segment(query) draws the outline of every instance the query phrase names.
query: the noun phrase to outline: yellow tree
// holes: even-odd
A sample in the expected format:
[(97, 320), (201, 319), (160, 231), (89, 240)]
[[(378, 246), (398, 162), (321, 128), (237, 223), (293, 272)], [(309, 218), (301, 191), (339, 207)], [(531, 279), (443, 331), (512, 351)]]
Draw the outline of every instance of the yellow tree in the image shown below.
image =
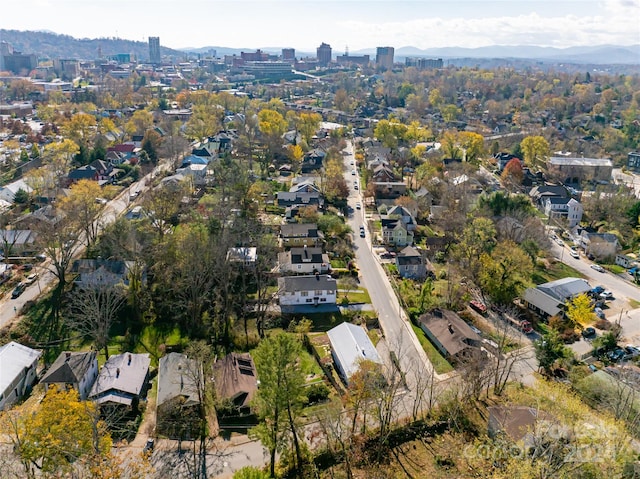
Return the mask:
[(274, 154), (282, 144), (282, 137), (285, 132), (287, 127), (287, 123), (284, 117), (277, 111), (269, 109), (262, 109), (258, 115), (258, 127), (260, 132), (264, 136), (269, 154), (269, 158), (273, 158)]
[(480, 134), (472, 132), (461, 132), (458, 139), (462, 148), (463, 148), (466, 161), (473, 163), (484, 153), (484, 138)]
[(37, 409), (21, 414), (9, 417), (7, 433), (14, 445), (14, 450), (24, 467), (28, 478), (36, 477), (35, 468), (41, 473), (56, 477), (62, 477), (71, 471), (75, 462), (91, 455), (104, 455), (110, 450), (112, 443), (104, 422), (100, 419), (98, 407), (94, 402), (80, 401), (77, 391), (73, 389), (66, 391), (51, 387)]
[(153, 127), (153, 117), (152, 113), (146, 110), (138, 110), (133, 113), (131, 119), (127, 123), (125, 128), (127, 133), (131, 135), (142, 135), (149, 129)]
[(533, 166), (538, 161), (544, 161), (549, 156), (550, 148), (549, 144), (545, 138), (541, 136), (529, 136), (523, 139), (520, 146), (524, 156), (525, 163), (529, 166)]
[(193, 107), (192, 115), (186, 125), (185, 130), (186, 135), (191, 138), (200, 141), (219, 132), (221, 127), (221, 123), (223, 111), (218, 105), (211, 105), (201, 104)]
[(590, 298), (585, 294), (580, 294), (567, 303), (566, 316), (575, 324), (584, 327), (593, 322), (595, 316), (594, 315), (593, 309)]
[(43, 154), (43, 158), (50, 166), (56, 177), (61, 178), (65, 176), (68, 172), (74, 155), (78, 154), (80, 150), (77, 144), (73, 141), (69, 139), (65, 139), (60, 142), (47, 144), (44, 148)]
[(322, 118), (319, 114), (315, 113), (301, 113), (298, 120), (298, 129), (304, 140), (309, 144), (311, 139), (318, 129), (322, 120)]
[(301, 145), (288, 145), (288, 153), (292, 163), (293, 167), (292, 169), (294, 173), (297, 173), (304, 155)]
[(60, 209), (66, 213), (67, 217), (71, 218), (77, 229), (83, 231), (88, 247), (90, 247), (95, 243), (99, 229), (99, 221), (98, 216), (102, 209), (102, 205), (95, 200), (103, 194), (100, 187), (95, 181), (83, 179), (79, 181), (71, 186), (69, 194), (60, 201)]
[(56, 177), (50, 169), (45, 167), (41, 167), (29, 171), (24, 174), (23, 179), (28, 186), (32, 188), (34, 196), (37, 197), (41, 196), (54, 189), (56, 185)]
[(72, 140), (79, 145), (87, 146), (91, 140), (95, 132), (96, 120), (94, 116), (81, 112), (75, 114), (67, 121), (62, 126), (62, 131), (64, 135)]

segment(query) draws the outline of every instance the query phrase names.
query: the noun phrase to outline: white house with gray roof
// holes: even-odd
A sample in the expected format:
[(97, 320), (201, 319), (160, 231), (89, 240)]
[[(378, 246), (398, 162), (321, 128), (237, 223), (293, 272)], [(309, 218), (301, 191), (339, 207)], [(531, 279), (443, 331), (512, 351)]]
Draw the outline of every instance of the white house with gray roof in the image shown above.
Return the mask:
[(0, 411), (6, 409), (16, 402), (21, 399), (37, 379), (37, 364), (42, 352), (28, 347), (15, 342), (10, 342), (0, 347)]
[(365, 329), (360, 326), (344, 322), (327, 332), (331, 347), (332, 355), (336, 368), (347, 384), (349, 383), (349, 379), (357, 372), (360, 367), (360, 363), (365, 360), (372, 361), (381, 365), (383, 363), (368, 335)]
[(328, 275), (317, 275), (290, 276), (278, 278), (279, 294), (279, 301), (281, 306), (302, 306), (306, 305), (317, 306), (323, 304), (335, 305), (337, 297), (337, 283), (335, 279)]
[(93, 400), (100, 405), (108, 404), (122, 405), (132, 407), (145, 394), (147, 384), (150, 362), (149, 354), (142, 354), (124, 353), (119, 355), (111, 356), (101, 369), (97, 379), (94, 384), (89, 395), (89, 399)]

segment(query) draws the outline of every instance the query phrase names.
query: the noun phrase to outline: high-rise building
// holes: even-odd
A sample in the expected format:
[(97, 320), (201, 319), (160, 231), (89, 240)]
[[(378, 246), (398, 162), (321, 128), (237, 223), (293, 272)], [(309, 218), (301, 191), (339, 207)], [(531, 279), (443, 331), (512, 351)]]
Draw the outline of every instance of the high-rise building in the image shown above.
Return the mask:
[(293, 48), (283, 48), (282, 51), (282, 60), (285, 61), (294, 61), (295, 59), (295, 49)]
[(160, 41), (159, 37), (149, 37), (149, 53), (150, 63), (155, 64), (160, 64), (161, 62)]
[(380, 67), (387, 70), (391, 70), (393, 68), (394, 60), (394, 47), (377, 47), (376, 58), (376, 66)]
[(317, 49), (317, 54), (318, 64), (321, 66), (326, 66), (331, 63), (332, 57), (332, 51), (331, 46), (323, 42)]
[(407, 57), (405, 60), (405, 65), (415, 67), (421, 70), (426, 69), (434, 69), (443, 68), (443, 61), (441, 58), (437, 59), (433, 59), (414, 57)]

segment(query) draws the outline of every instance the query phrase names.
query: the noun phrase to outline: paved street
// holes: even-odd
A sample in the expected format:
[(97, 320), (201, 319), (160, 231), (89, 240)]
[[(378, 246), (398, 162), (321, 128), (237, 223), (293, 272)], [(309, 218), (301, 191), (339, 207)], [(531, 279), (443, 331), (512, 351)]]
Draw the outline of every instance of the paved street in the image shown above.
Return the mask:
[[(395, 351), (400, 361), (401, 367), (407, 376), (407, 385), (412, 391), (416, 383), (416, 375), (422, 375), (431, 374), (432, 366), (414, 334), (409, 321), (405, 313), (401, 308), (387, 276), (373, 251), (371, 241), (371, 235), (367, 228), (363, 198), (361, 194), (362, 187), (355, 164), (353, 141), (349, 141), (344, 158), (345, 164), (345, 178), (350, 188), (348, 203), (353, 212), (348, 219), (348, 223), (354, 232), (354, 240), (357, 264), (360, 271), (360, 278), (369, 292), (374, 308), (377, 313), (389, 349)], [(360, 225), (365, 225), (366, 235), (365, 239), (359, 236)], [(354, 190), (354, 181), (358, 181), (359, 189)], [(358, 202), (362, 204), (362, 209), (355, 208)], [(356, 176), (350, 173), (356, 168)]]
[[(49, 260), (42, 263), (34, 263), (34, 271), (39, 274), (39, 280), (28, 286), (24, 293), (15, 299), (11, 299), (11, 291), (0, 300), (0, 328), (3, 328), (17, 317), (25, 303), (29, 301), (34, 300), (44, 291), (48, 289), (51, 285), (55, 284), (55, 277), (49, 269)], [(149, 177), (154, 173), (150, 173), (138, 182), (134, 183), (123, 191), (106, 205), (99, 219), (99, 229), (103, 228), (107, 225), (113, 223), (130, 205), (130, 201), (129, 196), (131, 191), (137, 190), (144, 192), (149, 188), (151, 183)], [(84, 241), (81, 240), (74, 256), (79, 258), (85, 247)]]

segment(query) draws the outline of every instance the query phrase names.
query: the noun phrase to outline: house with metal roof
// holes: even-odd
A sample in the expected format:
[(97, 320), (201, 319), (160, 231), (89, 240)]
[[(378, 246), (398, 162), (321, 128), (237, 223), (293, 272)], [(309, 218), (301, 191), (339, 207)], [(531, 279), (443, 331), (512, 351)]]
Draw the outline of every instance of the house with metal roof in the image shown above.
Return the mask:
[(189, 358), (184, 354), (173, 352), (160, 358), (158, 370), (158, 382), (156, 420), (157, 433), (175, 439), (189, 439), (195, 437), (199, 431), (199, 413), (200, 397), (196, 384), (196, 376), (199, 366), (195, 360)]
[(523, 294), (522, 298), (525, 305), (531, 310), (546, 318), (562, 314), (566, 301), (578, 295), (590, 291), (591, 287), (585, 279), (569, 277), (542, 284), (534, 288), (527, 288)]
[(139, 401), (146, 394), (150, 362), (149, 354), (142, 354), (124, 353), (119, 355), (111, 356), (103, 366), (89, 394), (89, 398), (102, 406), (107, 404), (128, 406), (135, 409)]
[(55, 385), (60, 389), (71, 387), (78, 391), (81, 400), (85, 400), (88, 396), (91, 389), (98, 375), (98, 370), (97, 351), (92, 351), (78, 352), (64, 351), (57, 357), (39, 383), (44, 385), (46, 391), (51, 385)]
[(26, 394), (37, 379), (37, 364), (42, 352), (28, 347), (15, 342), (10, 342), (0, 347), (0, 411), (6, 409), (19, 400)]
[(613, 164), (611, 159), (607, 158), (587, 158), (565, 157), (551, 157), (548, 162), (549, 170), (557, 172), (565, 176), (564, 183), (579, 183), (583, 181), (610, 181), (612, 176)]
[(350, 379), (358, 370), (362, 361), (368, 360), (382, 365), (383, 363), (368, 335), (366, 331), (363, 327), (349, 323), (344, 322), (326, 332), (330, 342), (332, 355), (336, 369), (348, 385)]

